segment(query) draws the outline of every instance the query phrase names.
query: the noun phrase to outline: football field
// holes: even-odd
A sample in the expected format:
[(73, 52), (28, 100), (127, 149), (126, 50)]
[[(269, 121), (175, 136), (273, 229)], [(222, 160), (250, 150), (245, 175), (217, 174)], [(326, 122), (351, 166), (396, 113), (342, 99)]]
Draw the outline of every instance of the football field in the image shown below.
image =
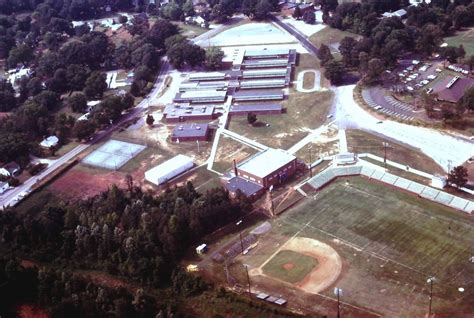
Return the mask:
[[(296, 238), (311, 239), (331, 246), (342, 259), (342, 271), (331, 287), (317, 293), (333, 298), (333, 286), (344, 290), (343, 300), (348, 304), (390, 317), (419, 317), (427, 313), (429, 302), (429, 285), (426, 280), (431, 276), (435, 277), (433, 292), (433, 311), (439, 314), (460, 316), (474, 311), (474, 264), (468, 260), (474, 255), (474, 219), (462, 213), (362, 177), (349, 177), (338, 179), (306, 199), (302, 203), (282, 214), (272, 222), (272, 230), (260, 239), (258, 248), (247, 256), (245, 262), (258, 269), (264, 264), (278, 265), (278, 251), (287, 246), (287, 242)], [(255, 271), (257, 281), (264, 284), (266, 279), (273, 287), (272, 279), (279, 280), (292, 266), (286, 260), (278, 271), (279, 277), (272, 277), (272, 272)], [(315, 271), (322, 262), (315, 253)], [(309, 292), (307, 288), (295, 284), (290, 286)]]

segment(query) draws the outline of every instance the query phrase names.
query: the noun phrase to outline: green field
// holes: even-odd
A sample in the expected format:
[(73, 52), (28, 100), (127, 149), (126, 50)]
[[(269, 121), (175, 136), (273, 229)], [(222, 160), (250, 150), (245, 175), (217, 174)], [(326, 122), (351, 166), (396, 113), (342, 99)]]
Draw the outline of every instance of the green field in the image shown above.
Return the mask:
[(271, 259), (263, 268), (263, 272), (278, 279), (291, 283), (296, 283), (302, 281), (317, 265), (317, 259), (292, 251), (286, 250), (282, 250)]
[(458, 33), (454, 36), (445, 38), (446, 43), (448, 43), (448, 45), (457, 47), (462, 44), (466, 52), (466, 57), (471, 56), (469, 55), (474, 55), (474, 28), (469, 28), (462, 31), (456, 32)]
[(257, 124), (253, 126), (248, 125), (246, 116), (236, 116), (231, 118), (229, 126), (230, 130), (259, 142), (270, 147), (288, 149), (308, 134), (308, 130), (317, 128), (326, 121), (326, 117), (333, 99), (333, 93), (329, 91), (309, 93), (302, 93), (292, 92), (287, 100), (283, 102), (283, 106), (286, 110), (286, 113), (279, 115), (257, 115)]
[[(368, 180), (361, 177), (340, 178), (323, 189), (313, 198), (309, 198), (274, 220), (272, 232), (259, 243), (259, 247), (252, 259), (247, 259), (246, 263), (258, 267), (275, 252), (276, 248), (294, 235), (316, 239), (331, 245), (339, 254), (346, 265), (337, 283), (338, 287), (351, 292), (344, 296), (344, 301), (356, 306), (366, 308), (390, 317), (422, 317), (427, 311), (429, 285), (425, 282), (430, 275), (436, 277), (434, 291), (437, 300), (433, 302), (434, 313), (445, 315), (457, 315), (474, 312), (474, 265), (467, 260), (473, 255), (474, 237), (474, 220), (466, 215), (415, 196)], [(334, 297), (329, 289), (322, 293), (329, 297)], [(458, 291), (458, 287), (464, 287), (464, 294)]]

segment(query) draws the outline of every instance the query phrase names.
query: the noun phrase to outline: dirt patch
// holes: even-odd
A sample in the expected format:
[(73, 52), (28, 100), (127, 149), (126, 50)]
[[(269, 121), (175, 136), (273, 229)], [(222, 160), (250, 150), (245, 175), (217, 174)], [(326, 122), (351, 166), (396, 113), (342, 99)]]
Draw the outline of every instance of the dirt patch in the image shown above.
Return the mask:
[(92, 171), (97, 169), (81, 168), (76, 167), (59, 178), (51, 184), (51, 190), (61, 198), (67, 200), (74, 200), (74, 201), (88, 198), (96, 195), (108, 189), (111, 185), (115, 184), (121, 187), (124, 187), (125, 174), (115, 171), (111, 172), (99, 173)]
[(16, 311), (17, 317), (22, 318), (48, 318), (49, 316), (46, 310), (39, 306), (34, 304), (23, 304), (19, 306), (18, 307)]
[(283, 268), (288, 271), (292, 270), (294, 268), (294, 264), (292, 263), (287, 263), (283, 265)]

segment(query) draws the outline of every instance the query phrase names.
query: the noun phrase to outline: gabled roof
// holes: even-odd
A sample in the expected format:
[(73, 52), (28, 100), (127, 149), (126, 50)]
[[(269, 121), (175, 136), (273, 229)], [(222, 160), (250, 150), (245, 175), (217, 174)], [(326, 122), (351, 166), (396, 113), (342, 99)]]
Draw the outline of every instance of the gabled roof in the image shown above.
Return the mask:
[(474, 79), (466, 78), (460, 78), (455, 81), (453, 85), (438, 92), (438, 100), (446, 101), (450, 102), (455, 103), (462, 99), (466, 90), (471, 87), (474, 87)]

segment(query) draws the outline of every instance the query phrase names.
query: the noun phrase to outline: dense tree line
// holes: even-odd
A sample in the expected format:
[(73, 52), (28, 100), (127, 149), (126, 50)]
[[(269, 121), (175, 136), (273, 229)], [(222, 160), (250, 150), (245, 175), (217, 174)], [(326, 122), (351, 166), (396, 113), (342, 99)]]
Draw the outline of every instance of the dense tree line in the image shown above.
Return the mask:
[(341, 80), (340, 68), (343, 67), (345, 71), (352, 70), (358, 71), (366, 83), (370, 84), (377, 80), (384, 69), (389, 69), (396, 64), (397, 59), (406, 53), (415, 52), (425, 56), (438, 52), (452, 63), (460, 61), (466, 56), (463, 46), (457, 48), (453, 47), (440, 48), (443, 38), (452, 34), (460, 28), (474, 23), (474, 4), (470, 1), (456, 1), (452, 3), (444, 1), (432, 1), (430, 5), (423, 3), (417, 6), (409, 6), (406, 23), (402, 22), (399, 17), (384, 18), (380, 19), (380, 14), (387, 11), (392, 11), (408, 6), (408, 1), (394, 1), (373, 0), (360, 3), (345, 3), (338, 5), (330, 1), (323, 1), (322, 5), (324, 21), (331, 27), (352, 32), (362, 37), (357, 40), (352, 37), (346, 37), (341, 41), (339, 49), (342, 56), (341, 63), (333, 61), (331, 53), (327, 47), (323, 45), (318, 55), (324, 65), (328, 63), (327, 77), (335, 84)]
[(233, 220), (249, 210), (250, 206), (245, 197), (241, 196), (236, 200), (231, 200), (227, 191), (222, 188), (215, 188), (202, 195), (196, 192), (192, 184), (165, 191), (162, 195), (155, 197), (134, 186), (132, 180), (128, 180), (128, 190), (122, 190), (115, 186), (98, 196), (79, 203), (45, 205), (36, 215), (20, 215), (13, 209), (0, 214), (0, 236), (3, 241), (3, 245), (39, 261), (53, 262), (78, 268), (99, 269), (114, 275), (124, 276), (146, 286), (161, 287), (170, 283), (173, 270), (189, 248), (197, 243), (200, 238)]

